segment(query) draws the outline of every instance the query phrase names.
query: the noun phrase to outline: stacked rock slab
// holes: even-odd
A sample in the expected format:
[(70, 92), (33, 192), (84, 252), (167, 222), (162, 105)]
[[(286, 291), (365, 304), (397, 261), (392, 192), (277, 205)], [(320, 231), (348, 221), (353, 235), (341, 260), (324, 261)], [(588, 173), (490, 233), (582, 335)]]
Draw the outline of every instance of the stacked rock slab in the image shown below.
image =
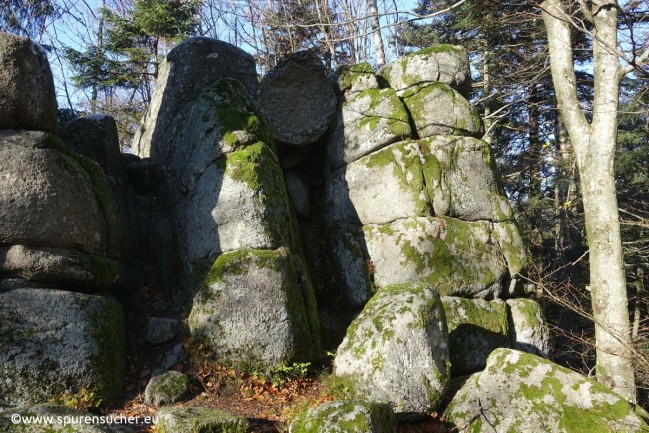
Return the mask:
[(121, 308), (114, 298), (98, 291), (119, 286), (124, 281), (123, 226), (118, 217), (118, 206), (103, 168), (93, 160), (66, 146), (56, 135), (56, 104), (53, 81), (45, 53), (41, 48), (22, 37), (0, 33), (0, 197), (0, 329), (0, 406), (44, 401), (67, 392), (91, 392), (105, 403), (113, 402), (120, 394), (124, 372), (124, 332)]
[(218, 356), (234, 364), (244, 363), (269, 368), (298, 361), (311, 361), (319, 352), (319, 328), (313, 290), (300, 248), (295, 220), (290, 208), (276, 149), (266, 124), (249, 94), (256, 89), (256, 74), (254, 61), (250, 55), (229, 44), (205, 38), (191, 38), (173, 49), (161, 66), (160, 82), (133, 148), (142, 156), (149, 157), (160, 165), (162, 174), (161, 185), (157, 193), (167, 225), (172, 229), (177, 254), (168, 261), (177, 265), (178, 271), (174, 279), (176, 295), (189, 293), (193, 297), (188, 323), (193, 336), (207, 339)]

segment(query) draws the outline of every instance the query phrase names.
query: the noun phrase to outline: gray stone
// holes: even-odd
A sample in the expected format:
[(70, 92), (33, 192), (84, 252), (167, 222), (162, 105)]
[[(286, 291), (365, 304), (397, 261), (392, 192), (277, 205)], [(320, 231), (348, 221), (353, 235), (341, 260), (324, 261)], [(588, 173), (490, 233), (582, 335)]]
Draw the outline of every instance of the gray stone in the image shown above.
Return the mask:
[(450, 135), (473, 136), (479, 137), (482, 133), (482, 122), (478, 113), (468, 100), (459, 93), (447, 85), (440, 83), (430, 83), (417, 85), (406, 90), (402, 97), (410, 113), (419, 137), (423, 138), (438, 135)]
[(509, 349), (497, 349), (489, 356), (485, 370), (472, 376), (459, 391), (444, 413), (450, 428), (454, 427), (477, 433), (509, 432), (526, 433), (546, 432), (551, 433), (572, 433), (577, 432), (606, 433), (623, 432), (628, 433), (645, 432), (649, 430), (646, 420), (648, 416), (646, 412), (611, 391), (604, 385), (537, 356)]
[(291, 172), (284, 172), (284, 180), (289, 199), (298, 217), (304, 219), (309, 219), (311, 216), (311, 192), (308, 183), (300, 176)]
[(361, 63), (359, 64), (339, 66), (334, 72), (331, 77), (338, 94), (344, 98), (346, 98), (355, 93), (370, 89), (376, 89), (380, 88), (377, 78), (372, 67), (369, 63)]
[(467, 98), (471, 90), (471, 78), (467, 51), (460, 46), (442, 44), (430, 47), (407, 55), (390, 64), (386, 65), (379, 70), (378, 74), (388, 82), (390, 86), (397, 91), (400, 95), (407, 89), (422, 83), (440, 82), (451, 86)]
[(354, 161), (370, 153), (388, 145), (411, 137), (412, 133), (408, 114), (404, 105), (392, 89), (369, 89), (355, 94), (343, 103), (338, 111), (336, 125), (326, 143), (327, 153), (331, 169), (336, 169), (346, 164)]
[(510, 347), (509, 324), (506, 304), (500, 300), (488, 302), (481, 299), (470, 299), (446, 296), (442, 298), (446, 316), (449, 334), (449, 350), (453, 376), (458, 376), (476, 372), (484, 368), (489, 354), (497, 348)]
[(444, 311), (440, 297), (430, 286), (423, 284), (385, 286), (369, 301), (362, 312), (352, 323), (345, 338), (337, 351), (334, 363), (334, 374), (339, 377), (347, 378), (353, 385), (354, 390), (361, 399), (389, 402), (399, 416), (413, 416), (429, 414), (440, 406), (446, 392), (450, 375), (448, 336)]
[(161, 344), (173, 340), (177, 335), (180, 329), (180, 322), (176, 319), (152, 317), (146, 319), (144, 330), (144, 338), (146, 342), (153, 344)]
[(354, 308), (361, 307), (369, 300), (374, 293), (374, 286), (371, 280), (371, 271), (368, 260), (366, 256), (363, 239), (358, 233), (350, 232), (334, 232), (329, 234), (329, 245), (336, 278), (341, 290), (342, 297), (347, 306)]
[(172, 404), (182, 400), (186, 395), (189, 389), (189, 377), (179, 371), (173, 371), (155, 370), (146, 387), (144, 399), (145, 403), (158, 407)]
[(142, 157), (152, 157), (159, 158), (173, 148), (179, 138), (177, 128), (187, 119), (190, 109), (207, 86), (222, 78), (232, 78), (240, 81), (250, 94), (255, 94), (257, 86), (257, 76), (254, 58), (244, 51), (228, 43), (205, 37), (193, 37), (186, 40), (171, 50), (160, 66), (154, 94), (147, 113), (135, 135), (132, 146), (133, 152)]
[[(132, 433), (129, 428), (119, 423), (120, 419), (116, 416), (114, 424), (107, 424), (109, 418), (104, 415), (103, 423), (100, 415), (76, 410), (68, 407), (49, 404), (41, 404), (32, 406), (24, 406), (10, 409), (0, 410), (0, 431), (7, 433)], [(21, 416), (18, 423), (12, 421), (12, 417)], [(44, 422), (40, 423), (33, 422), (39, 418)]]
[(46, 54), (43, 48), (24, 37), (2, 32), (0, 32), (0, 129), (20, 129), (50, 131), (54, 132), (57, 127), (57, 105), (53, 78)]
[(167, 352), (158, 357), (157, 362), (161, 368), (166, 370), (171, 368), (175, 365), (184, 361), (187, 355), (184, 349), (184, 345), (181, 343), (172, 348)]
[(289, 433), (396, 433), (396, 420), (393, 412), (389, 404), (359, 401), (332, 401), (312, 408), (296, 417), (289, 426)]
[(78, 153), (91, 159), (99, 164), (106, 174), (112, 175), (117, 173), (120, 169), (120, 145), (118, 137), (117, 125), (113, 117), (102, 114), (95, 114), (73, 120), (60, 128), (59, 135), (66, 145)]
[(549, 325), (545, 319), (545, 316), (539, 303), (531, 299), (518, 298), (506, 300), (509, 311), (510, 327), (511, 347), (515, 349), (541, 356), (547, 358), (551, 356), (553, 351), (553, 338)]
[(524, 243), (517, 226), (514, 222), (501, 222), (493, 224), (495, 237), (506, 261), (511, 279), (510, 286), (505, 288), (508, 295), (511, 296), (519, 295), (524, 291), (522, 287), (523, 280), (520, 275), (527, 266), (528, 262), (527, 251)]
[(84, 388), (91, 391), (106, 404), (114, 402), (120, 394), (124, 377), (125, 359), (124, 327), (121, 309), (116, 300), (111, 297), (92, 295), (49, 289), (26, 288), (0, 293), (0, 315), (3, 319), (0, 323), (0, 406), (42, 402), (67, 392), (78, 393)]
[(244, 433), (248, 433), (248, 421), (244, 418), (236, 417), (226, 412), (215, 409), (188, 407), (171, 407), (162, 409), (157, 412), (158, 423), (156, 426), (160, 431), (160, 433), (204, 433), (213, 432)]
[(337, 102), (332, 83), (326, 78), (323, 64), (317, 55), (309, 51), (301, 51), (289, 55), (265, 75), (260, 85), (258, 97), (261, 112), (270, 125), (271, 134), (277, 142), (280, 153), (289, 152), (294, 148), (301, 148), (313, 144), (327, 131), (332, 117), (335, 113)]
[(188, 322), (192, 335), (206, 338), (218, 357), (225, 358), (233, 364), (257, 365), (268, 369), (297, 362), (312, 361), (319, 353), (319, 327), (317, 323), (317, 312), (298, 286), (298, 272), (291, 256), (286, 249), (282, 248), (275, 251), (265, 250), (240, 250), (223, 254), (217, 258), (204, 280), (204, 285), (195, 296)]

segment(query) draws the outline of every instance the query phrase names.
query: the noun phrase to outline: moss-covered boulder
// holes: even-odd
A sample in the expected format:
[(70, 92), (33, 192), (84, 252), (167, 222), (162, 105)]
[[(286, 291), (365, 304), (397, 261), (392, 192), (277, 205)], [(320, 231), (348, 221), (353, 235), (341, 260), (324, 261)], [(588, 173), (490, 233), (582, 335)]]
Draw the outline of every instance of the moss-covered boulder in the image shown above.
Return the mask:
[(376, 89), (380, 88), (378, 81), (373, 68), (369, 63), (362, 63), (351, 65), (343, 65), (338, 67), (331, 76), (336, 91), (340, 97), (345, 98), (362, 91), (370, 89)]
[(509, 327), (506, 303), (502, 301), (487, 301), (479, 299), (470, 299), (454, 297), (442, 297), (449, 333), (449, 349), (453, 376), (459, 376), (475, 372), (484, 368), (488, 357), (493, 350), (504, 347), (510, 347)]
[(184, 374), (177, 371), (173, 371), (155, 370), (145, 389), (145, 403), (158, 407), (172, 404), (181, 400), (185, 397), (189, 389), (189, 378)]
[(0, 406), (44, 402), (65, 394), (92, 393), (95, 404), (110, 404), (116, 400), (122, 389), (125, 366), (125, 339), (122, 312), (116, 300), (110, 297), (77, 293), (51, 289), (24, 288), (0, 293), (0, 387)]
[(390, 64), (384, 66), (378, 71), (378, 75), (385, 79), (400, 95), (407, 89), (422, 83), (440, 82), (451, 86), (467, 98), (471, 90), (471, 78), (467, 51), (460, 46), (441, 44), (424, 49), (407, 55)]
[(218, 257), (204, 279), (203, 286), (194, 298), (191, 313), (188, 320), (189, 327), (193, 336), (206, 339), (217, 355), (230, 363), (252, 365), (270, 369), (300, 361), (312, 361), (319, 353), (319, 328), (312, 287), (306, 287), (298, 272), (294, 258), (285, 247), (277, 250), (240, 250), (224, 254)]
[(446, 215), (469, 221), (485, 220), (494, 221), (510, 221), (513, 217), (511, 207), (503, 191), (497, 176), (496, 166), (489, 145), (485, 142), (476, 138), (449, 136), (436, 136), (418, 141), (425, 158), (424, 175), (428, 193), (432, 200), (432, 206), (436, 215)]
[(388, 404), (359, 401), (332, 401), (312, 408), (296, 417), (292, 422), (289, 428), (289, 433), (394, 433), (396, 429), (396, 422), (394, 414), (391, 408)]
[(450, 370), (448, 347), (448, 335), (444, 311), (440, 297), (432, 287), (424, 284), (406, 284), (384, 287), (373, 297), (348, 329), (347, 334), (337, 351), (334, 363), (334, 374), (339, 377), (347, 378), (353, 385), (354, 390), (361, 399), (389, 402), (397, 414), (404, 416), (413, 416), (431, 413), (442, 401), (448, 385)]
[(515, 349), (531, 353), (547, 358), (552, 355), (554, 347), (553, 335), (547, 322), (541, 305), (533, 299), (518, 298), (516, 299), (509, 299), (506, 301), (509, 312), (510, 328), (511, 347)]
[(632, 433), (649, 431), (646, 412), (611, 391), (604, 385), (558, 365), (534, 355), (510, 349), (497, 349), (489, 356), (485, 370), (472, 376), (459, 391), (444, 413), (451, 427), (461, 428), (468, 432), (499, 432), (535, 433), (541, 431), (551, 433), (574, 433), (578, 432), (601, 433), (623, 432)]
[[(102, 416), (73, 409), (68, 407), (49, 404), (40, 404), (32, 406), (24, 406), (10, 409), (0, 410), (0, 431), (7, 433), (128, 433), (132, 431), (126, 426), (117, 422), (110, 424), (105, 421), (111, 420), (104, 415), (102, 420)], [(39, 418), (41, 422), (35, 422)], [(116, 421), (120, 419), (116, 417)]]
[(388, 145), (411, 137), (412, 133), (408, 114), (404, 105), (393, 89), (368, 89), (353, 95), (340, 106), (336, 123), (326, 143), (326, 147), (329, 163), (332, 169), (336, 169), (346, 164), (354, 161), (372, 152)]
[(497, 296), (501, 292), (503, 283), (508, 275), (507, 263), (495, 238), (491, 224), (485, 221), (468, 222), (446, 217), (416, 217), (396, 221), (386, 225), (368, 225), (363, 227), (364, 241), (368, 257), (372, 264), (374, 283), (379, 287), (384, 287), (392, 284), (425, 282), (433, 284), (441, 294), (468, 297), (480, 297)]
[(399, 219), (417, 216), (430, 216), (430, 207), (423, 175), (419, 147), (416, 142), (405, 141), (393, 144), (349, 164), (333, 173), (327, 178), (324, 189), (324, 215), (326, 222), (330, 225), (353, 227), (369, 224), (385, 224)]
[(156, 426), (161, 433), (248, 433), (248, 423), (246, 419), (234, 416), (221, 410), (204, 408), (170, 408), (172, 407), (159, 410), (156, 415), (158, 419)]
[(408, 89), (403, 93), (402, 98), (410, 113), (419, 137), (428, 137), (436, 135), (445, 135), (480, 136), (482, 132), (482, 122), (478, 113), (468, 100), (459, 93), (444, 83), (428, 83), (417, 85)]

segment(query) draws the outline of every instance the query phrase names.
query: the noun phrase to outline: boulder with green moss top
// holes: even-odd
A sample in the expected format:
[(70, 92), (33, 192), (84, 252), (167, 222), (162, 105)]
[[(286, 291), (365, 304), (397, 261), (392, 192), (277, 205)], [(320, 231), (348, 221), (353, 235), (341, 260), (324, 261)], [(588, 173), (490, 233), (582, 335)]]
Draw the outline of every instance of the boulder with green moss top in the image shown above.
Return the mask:
[(121, 392), (125, 366), (125, 342), (123, 318), (121, 308), (115, 299), (105, 296), (83, 294), (52, 289), (25, 288), (0, 293), (0, 396), (0, 406), (8, 405), (43, 402), (68, 392), (77, 393), (84, 389), (93, 394), (97, 404), (110, 404), (116, 400)]
[(23, 129), (30, 130), (55, 131), (57, 127), (57, 104), (53, 78), (45, 50), (40, 46), (21, 36), (0, 32), (0, 129)]
[(468, 53), (463, 47), (443, 44), (430, 47), (407, 55), (390, 64), (383, 66), (377, 73), (384, 79), (401, 95), (407, 89), (423, 83), (432, 83), (437, 82), (446, 84), (452, 87), (468, 99), (471, 88), (471, 78), (469, 64)]
[(469, 221), (483, 220), (496, 221), (510, 221), (513, 217), (511, 207), (498, 180), (495, 163), (489, 146), (486, 142), (474, 138), (450, 136), (435, 136), (419, 141), (421, 150), (425, 155), (424, 175), (429, 195), (432, 199), (432, 205), (436, 215), (446, 215)]
[(257, 87), (257, 76), (254, 58), (243, 50), (225, 42), (205, 37), (194, 37), (186, 40), (171, 50), (160, 66), (155, 91), (148, 110), (135, 134), (132, 146), (133, 152), (142, 157), (151, 157), (164, 162), (169, 152), (181, 144), (186, 144), (182, 131), (178, 130), (178, 125), (184, 124), (190, 116), (191, 109), (207, 86), (222, 78), (231, 78), (241, 82), (249, 94), (255, 94)]
[(506, 300), (509, 312), (511, 347), (515, 349), (535, 354), (547, 358), (552, 355), (554, 347), (553, 337), (542, 308), (540, 304), (532, 299), (517, 298)]
[(310, 409), (296, 417), (289, 426), (289, 433), (394, 433), (396, 429), (396, 420), (392, 409), (389, 404), (360, 401), (332, 401)]
[(478, 299), (470, 299), (446, 296), (442, 298), (447, 320), (449, 335), (449, 350), (453, 376), (459, 376), (478, 371), (484, 368), (489, 355), (495, 348), (510, 347), (509, 327), (507, 309), (504, 301), (489, 301)]
[(145, 403), (150, 404), (156, 407), (159, 407), (175, 403), (181, 400), (185, 397), (189, 389), (189, 377), (179, 371), (173, 371), (155, 370), (145, 389)]
[(223, 433), (248, 433), (248, 423), (245, 418), (237, 417), (221, 410), (206, 408), (190, 407), (170, 407), (159, 410), (156, 415), (158, 420), (156, 426), (161, 433), (210, 433), (214, 432)]
[(498, 297), (508, 274), (508, 268), (500, 246), (494, 237), (492, 225), (486, 221), (468, 222), (446, 217), (416, 217), (398, 220), (392, 223), (383, 225), (367, 225), (363, 227), (364, 243), (368, 254), (367, 259), (372, 262), (374, 283), (379, 287), (402, 283), (428, 282), (435, 285), (440, 294), (467, 297)]
[(403, 92), (402, 98), (408, 109), (419, 137), (428, 137), (436, 135), (447, 135), (480, 136), (483, 130), (480, 116), (471, 103), (455, 90), (443, 83), (425, 83), (409, 88)]
[(372, 152), (395, 142), (409, 138), (412, 134), (408, 114), (404, 105), (393, 89), (369, 89), (355, 94), (343, 103), (338, 111), (336, 124), (326, 143), (326, 147), (329, 163), (332, 169), (336, 169), (356, 160)]
[(510, 349), (497, 349), (489, 356), (485, 370), (472, 376), (458, 392), (443, 414), (451, 427), (461, 428), (469, 432), (504, 432), (531, 433), (541, 432), (556, 433), (588, 432), (593, 433), (612, 433), (617, 432), (636, 433), (649, 431), (649, 426), (646, 421), (649, 415), (637, 406), (631, 404), (622, 397), (612, 392), (604, 385), (558, 365), (534, 355)]
[(293, 257), (285, 247), (277, 250), (240, 250), (224, 254), (218, 257), (204, 279), (204, 284), (195, 297), (188, 322), (192, 335), (205, 338), (218, 356), (236, 365), (246, 364), (268, 369), (297, 362), (311, 361), (319, 355), (319, 326), (313, 298), (312, 287), (305, 287), (300, 277)]
[(430, 215), (429, 205), (423, 174), (418, 144), (414, 142), (398, 142), (353, 162), (331, 174), (326, 180), (323, 194), (324, 206), (324, 219), (330, 225), (338, 225), (355, 227), (368, 224), (385, 224), (403, 218)]
[(441, 298), (431, 286), (423, 284), (405, 284), (384, 287), (369, 301), (361, 313), (352, 323), (345, 338), (337, 351), (334, 363), (334, 375), (350, 380), (357, 395), (363, 400), (389, 402), (400, 416), (414, 416), (432, 413), (442, 401), (450, 378), (447, 325)]
[(118, 137), (117, 125), (113, 117), (103, 114), (96, 114), (75, 119), (64, 125), (59, 129), (59, 134), (65, 145), (82, 155), (87, 157), (98, 163), (106, 174), (114, 176), (119, 174), (121, 170), (120, 163), (120, 145)]
[(370, 89), (376, 89), (380, 88), (378, 81), (373, 68), (369, 63), (361, 63), (352, 65), (342, 65), (335, 70), (331, 77), (337, 93), (344, 99), (356, 93)]
[[(0, 410), (0, 431), (7, 433), (129, 433), (133, 430), (129, 429), (125, 422), (116, 417), (114, 423), (108, 423), (114, 420), (108, 417), (73, 409), (68, 407), (49, 404), (41, 404), (32, 406), (25, 406), (10, 409)], [(38, 418), (42, 422), (35, 422)]]

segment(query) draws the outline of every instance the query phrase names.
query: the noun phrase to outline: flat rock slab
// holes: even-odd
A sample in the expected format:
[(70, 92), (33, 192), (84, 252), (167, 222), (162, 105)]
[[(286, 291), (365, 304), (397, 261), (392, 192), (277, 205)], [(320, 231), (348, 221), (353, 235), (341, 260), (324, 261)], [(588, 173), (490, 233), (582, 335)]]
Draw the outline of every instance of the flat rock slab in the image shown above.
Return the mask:
[(289, 433), (394, 433), (396, 429), (396, 421), (393, 411), (388, 404), (359, 401), (333, 401), (311, 408), (294, 419), (289, 428)]

